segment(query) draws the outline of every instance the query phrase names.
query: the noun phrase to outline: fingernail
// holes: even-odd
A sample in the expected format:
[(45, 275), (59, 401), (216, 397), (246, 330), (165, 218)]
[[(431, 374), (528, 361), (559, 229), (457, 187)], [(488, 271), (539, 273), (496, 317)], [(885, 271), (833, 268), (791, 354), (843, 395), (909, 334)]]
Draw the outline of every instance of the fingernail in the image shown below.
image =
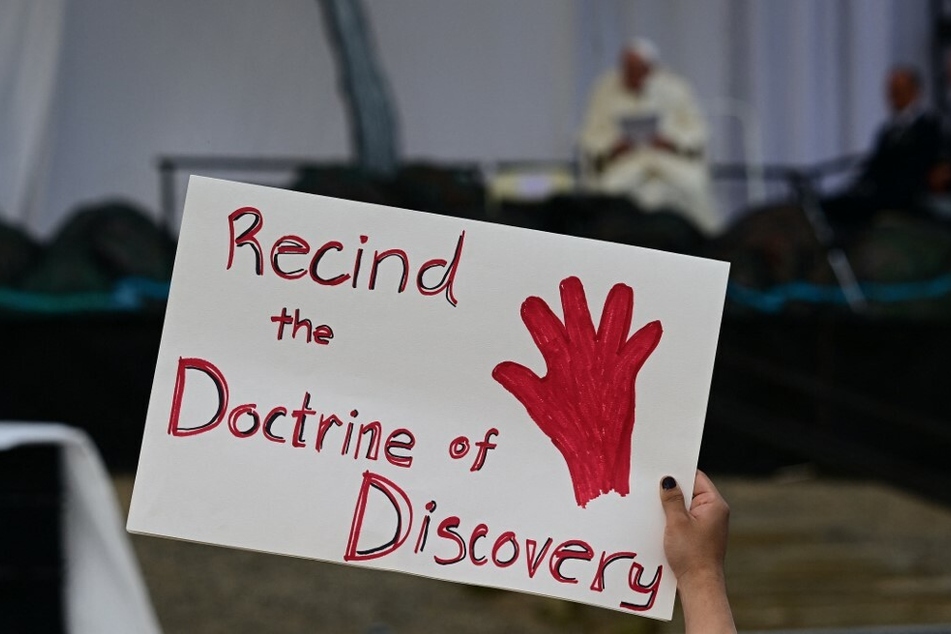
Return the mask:
[(677, 485), (676, 481), (673, 477), (669, 476), (665, 476), (662, 481), (662, 486), (664, 490), (670, 490), (676, 487)]

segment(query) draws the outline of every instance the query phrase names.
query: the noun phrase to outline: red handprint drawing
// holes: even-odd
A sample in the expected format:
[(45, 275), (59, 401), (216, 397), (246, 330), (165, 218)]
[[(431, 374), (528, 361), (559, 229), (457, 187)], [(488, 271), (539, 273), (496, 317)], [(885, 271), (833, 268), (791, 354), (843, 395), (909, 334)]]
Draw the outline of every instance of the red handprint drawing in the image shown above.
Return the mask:
[(576, 502), (582, 508), (598, 496), (613, 491), (623, 496), (629, 494), (632, 432), (635, 420), (635, 380), (638, 372), (660, 341), (663, 329), (659, 321), (649, 322), (628, 339), (633, 317), (633, 289), (618, 282), (608, 293), (597, 332), (594, 327), (581, 281), (575, 276), (561, 281), (560, 291), (565, 320), (563, 324), (540, 297), (528, 297), (521, 306), (521, 318), (546, 362), (547, 374), (541, 378), (525, 366), (509, 361), (498, 364), (491, 375), (523, 405), (534, 422), (549, 438), (565, 459), (573, 485)]

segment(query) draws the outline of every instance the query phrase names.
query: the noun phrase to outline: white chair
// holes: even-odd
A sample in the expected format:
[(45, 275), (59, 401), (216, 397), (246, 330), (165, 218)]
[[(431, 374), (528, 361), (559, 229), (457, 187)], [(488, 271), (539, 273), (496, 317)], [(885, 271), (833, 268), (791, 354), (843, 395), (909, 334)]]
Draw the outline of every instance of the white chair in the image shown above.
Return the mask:
[(72, 634), (123, 634), (133, 632), (140, 634), (159, 634), (161, 630), (127, 535), (110, 478), (93, 443), (83, 431), (60, 424), (0, 422), (0, 452), (34, 444), (55, 445), (61, 449), (62, 488), (64, 501), (61, 522), (65, 571), (64, 608), (66, 631)]
[[(761, 127), (757, 112), (750, 104), (742, 100), (728, 97), (716, 97), (703, 100), (701, 106), (710, 126), (710, 140), (708, 144), (708, 160), (711, 165), (722, 164), (743, 164), (745, 168), (745, 200), (721, 200), (729, 210), (742, 206), (746, 207), (766, 200), (766, 180), (764, 174)], [(739, 134), (730, 134), (735, 129)]]

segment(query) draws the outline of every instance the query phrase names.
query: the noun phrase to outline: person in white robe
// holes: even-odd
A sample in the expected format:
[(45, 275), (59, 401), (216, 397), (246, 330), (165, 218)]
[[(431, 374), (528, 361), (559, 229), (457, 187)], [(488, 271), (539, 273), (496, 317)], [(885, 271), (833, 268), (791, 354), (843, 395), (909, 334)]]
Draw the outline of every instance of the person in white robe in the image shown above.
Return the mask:
[(622, 52), (619, 67), (608, 71), (598, 79), (591, 97), (579, 141), (585, 188), (602, 193), (629, 196), (644, 211), (671, 210), (680, 213), (693, 222), (706, 234), (711, 235), (722, 229), (723, 221), (715, 208), (709, 171), (705, 156), (708, 130), (690, 86), (681, 78), (659, 64), (656, 48), (650, 41), (637, 37)]

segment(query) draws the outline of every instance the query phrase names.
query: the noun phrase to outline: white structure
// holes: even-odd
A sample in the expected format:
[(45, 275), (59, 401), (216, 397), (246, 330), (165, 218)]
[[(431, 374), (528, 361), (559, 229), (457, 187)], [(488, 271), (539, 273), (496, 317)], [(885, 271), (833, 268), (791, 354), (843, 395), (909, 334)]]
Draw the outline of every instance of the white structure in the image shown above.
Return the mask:
[[(866, 149), (876, 123), (883, 117), (882, 80), (888, 66), (897, 60), (925, 66), (930, 35), (927, 0), (703, 0), (540, 0), (460, 2), (406, 0), (396, 3), (367, 0), (366, 5), (398, 106), (405, 156), (438, 160), (570, 159), (587, 95), (597, 74), (616, 61), (618, 50), (633, 32), (655, 39), (666, 63), (690, 81), (702, 101), (737, 98), (755, 110), (761, 120), (763, 157), (767, 162), (807, 163)], [(346, 123), (316, 1), (202, 0), (196, 3), (155, 0), (4, 0), (0, 10), (0, 215), (40, 236), (48, 235), (76, 205), (118, 195), (159, 213), (155, 158), (161, 154), (273, 155), (347, 160)]]

